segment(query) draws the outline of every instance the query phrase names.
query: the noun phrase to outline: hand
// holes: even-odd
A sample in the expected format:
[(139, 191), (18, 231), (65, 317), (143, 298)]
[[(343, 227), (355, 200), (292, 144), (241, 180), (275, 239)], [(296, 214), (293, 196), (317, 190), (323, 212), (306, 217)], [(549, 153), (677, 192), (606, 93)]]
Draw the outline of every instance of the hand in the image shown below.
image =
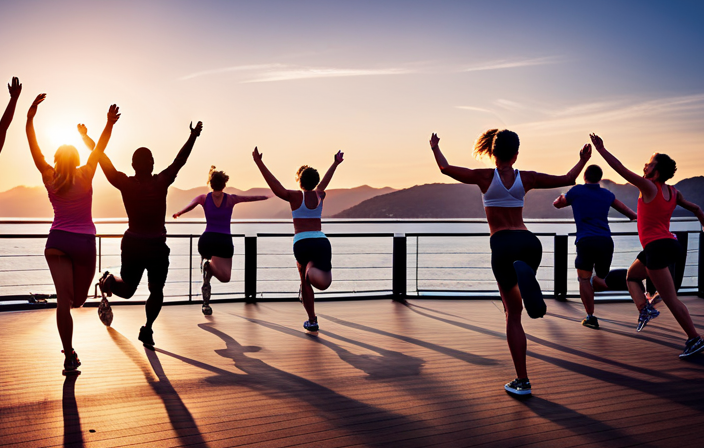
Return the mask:
[(190, 123), (189, 127), (191, 131), (191, 135), (195, 135), (196, 137), (200, 136), (200, 134), (202, 130), (203, 125), (201, 121), (199, 121), (194, 129), (192, 122)]
[(580, 159), (585, 162), (589, 160), (591, 156), (592, 149), (591, 144), (585, 144), (583, 148), (580, 151)]
[(259, 152), (257, 147), (256, 146), (252, 154), (255, 163), (259, 163), (262, 161), (263, 155), (263, 154)]
[(80, 135), (82, 136), (86, 136), (87, 134), (87, 128), (84, 124), (80, 123), (77, 125), (77, 129)]
[(438, 147), (439, 141), (440, 139), (435, 132), (431, 136), (430, 142), (431, 148), (435, 148)]
[(36, 114), (38, 106), (38, 105), (44, 101), (46, 97), (46, 93), (40, 93), (35, 99), (28, 111), (27, 116), (28, 119), (33, 119)]
[(176, 213), (175, 213), (171, 216), (175, 219), (178, 218), (180, 215), (178, 212)]
[(113, 124), (115, 124), (119, 119), (121, 115), (119, 112), (119, 108), (116, 104), (112, 104), (109, 108), (108, 114), (107, 115), (107, 119), (108, 123)]
[(334, 159), (334, 163), (338, 165), (343, 162), (344, 153), (341, 151), (339, 151), (335, 154)]
[(603, 142), (603, 141), (598, 135), (594, 134), (590, 134), (590, 137), (592, 142), (597, 150), (600, 150), (605, 149)]
[(8, 82), (8, 88), (11, 98), (18, 98), (20, 95), (22, 89), (22, 85), (17, 77), (13, 77), (10, 85)]

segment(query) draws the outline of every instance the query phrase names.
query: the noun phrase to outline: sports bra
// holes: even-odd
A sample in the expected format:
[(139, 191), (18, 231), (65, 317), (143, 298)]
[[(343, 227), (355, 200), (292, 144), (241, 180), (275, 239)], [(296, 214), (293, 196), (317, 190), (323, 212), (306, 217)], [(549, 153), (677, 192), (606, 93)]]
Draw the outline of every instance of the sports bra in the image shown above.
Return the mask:
[(305, 194), (303, 193), (302, 203), (298, 208), (292, 211), (292, 217), (295, 219), (305, 218), (308, 219), (321, 219), (322, 215), (322, 200), (316, 191), (316, 195), (318, 198), (318, 205), (313, 209), (308, 208), (305, 204)]
[(486, 192), (482, 195), (482, 199), (484, 207), (524, 207), (524, 202), (525, 190), (521, 180), (519, 171), (515, 170), (516, 177), (514, 182), (509, 190), (504, 186), (497, 169), (495, 169), (492, 181)]

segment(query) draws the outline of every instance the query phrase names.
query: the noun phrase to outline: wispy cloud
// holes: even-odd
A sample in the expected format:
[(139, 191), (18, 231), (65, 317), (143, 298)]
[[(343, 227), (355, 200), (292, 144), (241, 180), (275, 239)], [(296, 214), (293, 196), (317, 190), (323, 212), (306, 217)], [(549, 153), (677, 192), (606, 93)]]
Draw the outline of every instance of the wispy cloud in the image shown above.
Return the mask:
[(243, 82), (248, 83), (252, 83), (284, 81), (320, 78), (351, 77), (395, 75), (413, 73), (408, 69), (395, 68), (375, 69), (349, 69), (331, 68), (293, 67), (289, 69), (268, 71), (261, 74), (257, 77)]
[(517, 68), (553, 64), (558, 63), (561, 59), (553, 55), (548, 57), (544, 57), (527, 59), (507, 60), (501, 60), (493, 61), (462, 69), (463, 72), (469, 72), (504, 69)]
[(254, 71), (263, 70), (280, 69), (287, 66), (283, 64), (272, 63), (274, 64), (243, 65), (239, 66), (234, 66), (216, 69), (202, 71), (193, 73), (180, 78), (178, 80), (187, 80), (199, 77), (204, 76), (233, 72)]

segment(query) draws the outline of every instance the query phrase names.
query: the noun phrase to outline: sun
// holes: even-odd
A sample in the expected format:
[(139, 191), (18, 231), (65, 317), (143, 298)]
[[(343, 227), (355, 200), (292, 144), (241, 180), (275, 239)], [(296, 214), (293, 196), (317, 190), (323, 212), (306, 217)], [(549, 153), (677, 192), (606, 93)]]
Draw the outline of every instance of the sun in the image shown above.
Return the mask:
[(62, 145), (71, 145), (77, 148), (82, 155), (87, 149), (83, 143), (80, 135), (77, 130), (76, 126), (56, 125), (47, 129), (46, 134), (48, 138), (48, 144), (51, 145), (44, 150), (48, 153), (46, 154), (52, 153)]

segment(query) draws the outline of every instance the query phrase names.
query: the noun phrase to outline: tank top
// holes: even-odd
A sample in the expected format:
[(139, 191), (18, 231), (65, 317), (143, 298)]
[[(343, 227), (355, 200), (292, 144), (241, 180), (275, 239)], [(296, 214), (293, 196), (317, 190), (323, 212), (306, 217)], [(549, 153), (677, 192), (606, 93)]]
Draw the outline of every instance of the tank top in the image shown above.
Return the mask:
[(54, 219), (52, 223), (51, 230), (60, 230), (74, 233), (96, 235), (96, 229), (92, 219), (92, 178), (88, 176), (88, 168), (84, 166), (76, 169), (73, 185), (60, 193), (55, 191), (51, 184), (45, 184), (54, 212)]
[(669, 230), (671, 217), (677, 204), (677, 190), (673, 187), (667, 186), (670, 192), (670, 201), (665, 200), (662, 191), (662, 185), (657, 183), (658, 191), (654, 199), (646, 204), (640, 196), (637, 203), (637, 225), (639, 238), (642, 245), (644, 247), (651, 242), (661, 239), (677, 239)]
[(525, 190), (518, 170), (515, 170), (515, 181), (509, 190), (504, 185), (496, 168), (490, 185), (486, 192), (482, 195), (482, 199), (484, 207), (524, 207), (524, 202)]
[(224, 192), (221, 204), (219, 207), (215, 205), (211, 192), (207, 194), (204, 205), (203, 205), (206, 221), (206, 227), (205, 232), (210, 232), (226, 234), (231, 234), (230, 225), (232, 213), (235, 204), (229, 206), (229, 197)]
[(296, 209), (292, 211), (292, 217), (295, 219), (305, 218), (306, 219), (321, 219), (322, 215), (322, 200), (316, 191), (316, 195), (318, 198), (318, 205), (313, 209), (308, 208), (305, 204), (305, 195), (303, 192), (303, 197), (301, 205)]

